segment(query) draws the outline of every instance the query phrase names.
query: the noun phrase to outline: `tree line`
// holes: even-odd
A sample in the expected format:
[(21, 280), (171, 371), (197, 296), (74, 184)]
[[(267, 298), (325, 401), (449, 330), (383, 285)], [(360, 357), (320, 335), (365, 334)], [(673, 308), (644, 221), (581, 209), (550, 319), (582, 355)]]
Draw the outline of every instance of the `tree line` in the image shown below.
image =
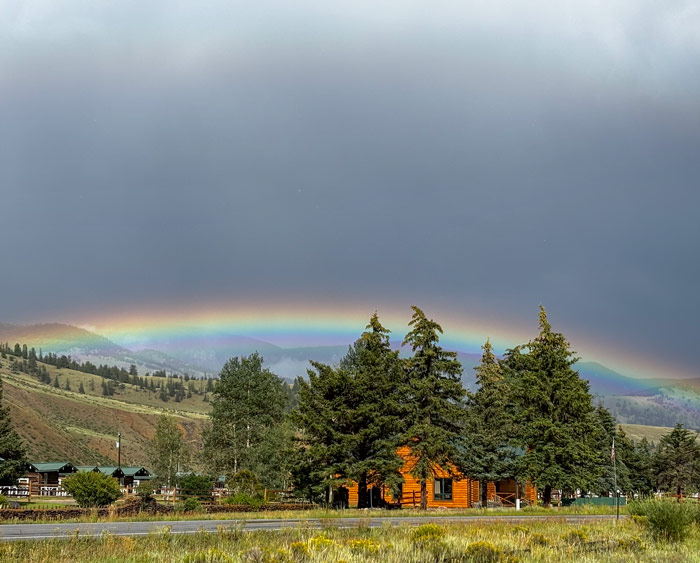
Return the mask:
[[(40, 349), (38, 355), (35, 348), (17, 343), (12, 348), (6, 343), (0, 345), (0, 357), (11, 359), (11, 371), (26, 373), (35, 376), (40, 382), (60, 388), (57, 374), (52, 379), (45, 365), (51, 365), (60, 370), (64, 368), (101, 377), (101, 392), (103, 396), (113, 396), (128, 384), (135, 386), (141, 390), (153, 393), (163, 402), (173, 401), (180, 402), (186, 398), (192, 398), (195, 394), (204, 396), (204, 400), (208, 402), (208, 394), (214, 390), (214, 380), (210, 378), (197, 378), (186, 373), (182, 375), (174, 373), (168, 374), (163, 370), (157, 370), (139, 377), (137, 366), (131, 363), (129, 369), (105, 364), (96, 365), (89, 361), (82, 362), (68, 355), (59, 355), (50, 352), (45, 354)], [(62, 387), (67, 390), (72, 390), (67, 379)], [(77, 390), (81, 394), (86, 392), (81, 382)], [(91, 381), (91, 390), (94, 390), (94, 385)]]
[(468, 476), (481, 482), (482, 502), (486, 501), (486, 482), (508, 479), (535, 484), (545, 505), (551, 504), (553, 490), (569, 495), (588, 493), (606, 495), (614, 491), (612, 452), (614, 442), (618, 490), (627, 495), (648, 495), (659, 487), (676, 492), (700, 487), (700, 449), (693, 434), (679, 425), (655, 447), (646, 440), (635, 442), (627, 437), (603, 405), (595, 405), (588, 384), (574, 368), (577, 358), (565, 336), (553, 330), (542, 307), (539, 313), (539, 333), (531, 341), (508, 350), (498, 359), (487, 339), (481, 361), (476, 368), (476, 390), (468, 391), (461, 383), (462, 367), (454, 353), (440, 346), (441, 326), (415, 306), (402, 346), (411, 352), (406, 358), (390, 346), (389, 334), (376, 313), (342, 360), (333, 366), (312, 361), (307, 380), (299, 377), (292, 388), (264, 367), (260, 354), (233, 358), (225, 364), (214, 389), (210, 425), (205, 432), (201, 459), (213, 474), (233, 475), (242, 470), (253, 471), (268, 488), (293, 486), (312, 499), (329, 499), (328, 492), (351, 481), (358, 484), (359, 507), (369, 506), (370, 487), (381, 484), (398, 491), (402, 482), (400, 447), (411, 451), (411, 473), (421, 486), (421, 507), (427, 507), (427, 485), (442, 469), (456, 478)]

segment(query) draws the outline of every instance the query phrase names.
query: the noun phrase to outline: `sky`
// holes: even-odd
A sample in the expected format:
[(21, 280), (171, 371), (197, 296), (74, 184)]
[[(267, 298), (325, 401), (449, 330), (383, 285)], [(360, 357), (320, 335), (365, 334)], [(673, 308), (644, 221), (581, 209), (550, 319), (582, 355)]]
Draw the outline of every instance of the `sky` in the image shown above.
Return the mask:
[(159, 317), (185, 323), (201, 310), (228, 310), (233, 318), (240, 303), (250, 315), (293, 309), (297, 319), (321, 310), (329, 317), (347, 312), (406, 311), (415, 303), (440, 322), (441, 316), (499, 341), (536, 334), (538, 304), (546, 305), (552, 323), (589, 359), (637, 358), (636, 367), (653, 366), (654, 375), (697, 376), (700, 249), (700, 3), (687, 1), (363, 1), (106, 1), (0, 0), (0, 240), (2, 244), (0, 322), (21, 323), (59, 321), (110, 326), (110, 319)]

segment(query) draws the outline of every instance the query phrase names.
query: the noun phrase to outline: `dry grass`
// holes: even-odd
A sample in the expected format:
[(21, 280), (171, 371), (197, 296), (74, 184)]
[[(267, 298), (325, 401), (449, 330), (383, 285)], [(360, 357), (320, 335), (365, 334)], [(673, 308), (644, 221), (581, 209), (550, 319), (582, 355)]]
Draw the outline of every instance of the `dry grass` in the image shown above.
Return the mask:
[(504, 523), (483, 523), (432, 525), (419, 528), (397, 527), (346, 529), (328, 526), (322, 531), (301, 528), (272, 532), (242, 532), (235, 527), (221, 528), (218, 533), (185, 535), (171, 534), (166, 525), (159, 531), (140, 538), (105, 536), (98, 538), (80, 538), (79, 534), (68, 539), (33, 542), (7, 542), (0, 545), (0, 560), (35, 562), (41, 561), (72, 562), (77, 561), (178, 562), (285, 563), (328, 563), (375, 561), (384, 563), (501, 562), (529, 561), (550, 562), (560, 561), (579, 562), (673, 562), (700, 561), (700, 533), (694, 528), (691, 538), (683, 543), (658, 543), (645, 535), (644, 529), (630, 519), (621, 523), (597, 522), (581, 527), (550, 520), (533, 522), (517, 526)]

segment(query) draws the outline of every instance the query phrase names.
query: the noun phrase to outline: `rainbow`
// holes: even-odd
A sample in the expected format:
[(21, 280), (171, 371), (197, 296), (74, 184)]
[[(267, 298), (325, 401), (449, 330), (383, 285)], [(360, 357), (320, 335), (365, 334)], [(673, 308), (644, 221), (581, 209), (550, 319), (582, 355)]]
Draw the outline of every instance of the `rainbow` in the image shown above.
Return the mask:
[[(326, 303), (322, 301), (289, 303), (266, 300), (241, 302), (229, 300), (204, 305), (152, 307), (88, 314), (67, 321), (92, 331), (130, 349), (157, 348), (160, 341), (180, 342), (187, 347), (209, 344), (213, 341), (235, 335), (261, 340), (284, 348), (348, 344), (355, 340), (364, 329), (371, 314), (376, 310), (383, 324), (392, 331), (392, 340), (401, 340), (406, 331), (411, 312), (409, 305), (402, 306), (360, 303)], [(444, 332), (441, 342), (445, 348), (478, 354), (485, 339), (490, 338), (498, 354), (515, 345), (526, 342), (537, 334), (537, 307), (533, 306), (532, 319), (529, 323), (484, 315), (464, 317), (448, 310), (426, 306), (423, 311), (442, 325)], [(578, 354), (586, 360), (599, 362), (623, 375), (645, 378), (680, 379), (697, 376), (679, 367), (674, 368), (643, 351), (627, 351), (602, 345), (587, 335), (577, 333), (573, 327), (558, 326), (553, 320), (553, 328), (565, 334)]]

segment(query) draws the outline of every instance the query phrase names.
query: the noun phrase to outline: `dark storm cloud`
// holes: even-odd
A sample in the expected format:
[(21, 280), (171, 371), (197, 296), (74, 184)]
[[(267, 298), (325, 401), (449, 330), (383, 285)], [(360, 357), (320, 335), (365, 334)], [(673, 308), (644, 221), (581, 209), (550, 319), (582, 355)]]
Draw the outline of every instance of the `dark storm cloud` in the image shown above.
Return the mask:
[(12, 14), (0, 58), (0, 185), (2, 190), (3, 296), (0, 321), (34, 320), (108, 303), (127, 304), (235, 294), (311, 296), (436, 303), (469, 314), (493, 309), (512, 319), (531, 318), (538, 303), (545, 303), (562, 327), (632, 351), (653, 351), (692, 370), (700, 302), (694, 291), (699, 272), (700, 86), (698, 40), (691, 31), (700, 18), (690, 3), (585, 5), (568, 11), (541, 3), (535, 14), (517, 2), (513, 8), (395, 6), (394, 11), (357, 3), (339, 8), (303, 7), (237, 12), (228, 4), (159, 6), (94, 8), (57, 14), (50, 3), (30, 11), (8, 2)]

